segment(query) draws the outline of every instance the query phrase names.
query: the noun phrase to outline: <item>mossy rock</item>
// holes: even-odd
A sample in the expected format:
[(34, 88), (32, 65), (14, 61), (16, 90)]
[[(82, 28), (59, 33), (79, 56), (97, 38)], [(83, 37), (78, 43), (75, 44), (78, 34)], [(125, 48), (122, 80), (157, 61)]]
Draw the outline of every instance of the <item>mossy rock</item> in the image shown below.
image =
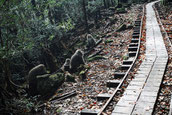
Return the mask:
[(75, 79), (75, 77), (70, 74), (67, 74), (66, 77), (66, 82), (76, 82)]
[(86, 79), (86, 77), (87, 69), (80, 71), (79, 75), (81, 79), (82, 80)]
[(41, 96), (45, 95), (50, 94), (54, 92), (58, 89), (58, 87), (62, 85), (65, 79), (64, 74), (62, 73), (57, 73), (55, 74), (49, 75), (49, 74), (37, 76), (37, 88), (38, 94), (43, 95)]

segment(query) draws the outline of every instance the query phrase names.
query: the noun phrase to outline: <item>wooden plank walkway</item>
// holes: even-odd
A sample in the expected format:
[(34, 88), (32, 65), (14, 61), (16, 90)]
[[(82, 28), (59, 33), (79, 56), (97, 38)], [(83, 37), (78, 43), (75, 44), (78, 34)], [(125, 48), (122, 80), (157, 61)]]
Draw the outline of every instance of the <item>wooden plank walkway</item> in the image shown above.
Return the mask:
[(154, 105), (157, 99), (157, 97), (162, 80), (165, 70), (168, 59), (168, 55), (165, 46), (159, 26), (156, 18), (155, 13), (152, 7), (157, 1), (150, 3), (146, 5), (146, 13), (147, 11), (146, 18), (146, 50), (145, 59), (139, 68), (139, 70), (136, 75), (135, 79), (132, 80), (121, 98), (115, 107), (115, 108), (112, 113), (112, 115), (151, 115), (153, 112)]

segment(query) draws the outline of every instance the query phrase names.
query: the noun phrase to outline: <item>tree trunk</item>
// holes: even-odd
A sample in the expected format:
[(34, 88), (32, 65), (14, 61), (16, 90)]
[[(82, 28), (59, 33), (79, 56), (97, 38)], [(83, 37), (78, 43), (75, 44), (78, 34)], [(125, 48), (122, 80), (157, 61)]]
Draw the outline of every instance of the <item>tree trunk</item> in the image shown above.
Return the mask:
[(4, 59), (2, 62), (3, 64), (3, 68), (5, 79), (6, 88), (4, 89), (6, 89), (10, 92), (14, 94), (16, 94), (14, 95), (18, 97), (18, 92), (16, 90), (19, 88), (23, 88), (17, 85), (13, 82), (12, 83), (11, 76), (12, 76), (11, 73), (9, 65), (10, 65), (9, 62), (9, 60), (8, 59)]
[(99, 19), (101, 19), (101, 10), (100, 9), (102, 8), (98, 8), (98, 11)]
[(6, 106), (5, 100), (8, 98), (9, 99), (13, 97), (10, 93), (1, 86), (0, 87), (0, 94), (1, 104), (5, 106)]
[(86, 30), (89, 31), (87, 18), (86, 5), (85, 0), (81, 1), (84, 3), (82, 3), (83, 7), (84, 18), (85, 22)]
[(95, 21), (94, 21), (96, 26), (97, 26), (98, 18), (98, 11), (95, 11)]
[(106, 4), (106, 0), (103, 0), (104, 4), (104, 8), (106, 9), (107, 8)]
[(111, 5), (114, 6), (114, 0), (111, 0)]
[(0, 29), (0, 44), (1, 46), (0, 47), (3, 48), (3, 42), (2, 38), (1, 27)]
[(2, 88), (0, 86), (0, 94), (1, 104), (5, 106), (6, 104), (5, 105), (5, 100), (3, 94)]
[(111, 7), (110, 6), (110, 2), (111, 1), (107, 0), (107, 8)]
[(54, 24), (54, 19), (53, 21), (54, 18), (53, 13), (49, 6), (48, 7), (48, 16), (51, 24)]

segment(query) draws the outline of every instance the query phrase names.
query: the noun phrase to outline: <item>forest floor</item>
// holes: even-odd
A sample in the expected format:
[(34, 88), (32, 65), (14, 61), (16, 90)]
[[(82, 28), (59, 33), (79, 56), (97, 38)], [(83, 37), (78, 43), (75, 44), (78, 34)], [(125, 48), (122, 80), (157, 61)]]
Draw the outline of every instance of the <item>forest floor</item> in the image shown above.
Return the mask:
[[(139, 14), (139, 10), (138, 10), (141, 5), (134, 5), (129, 9), (128, 9), (127, 13), (119, 14), (115, 14), (109, 18), (112, 20), (118, 19), (114, 24), (109, 26), (105, 28), (108, 22), (106, 20), (102, 20), (101, 23), (102, 24), (98, 30), (94, 28), (91, 30), (92, 34), (100, 36), (104, 35), (102, 43), (94, 49), (93, 53), (102, 49), (103, 48), (102, 52), (99, 54), (104, 57), (104, 59), (94, 60), (96, 61), (87, 62), (87, 64), (90, 68), (88, 72), (87, 73), (87, 78), (83, 81), (81, 81), (76, 75), (76, 82), (65, 82), (58, 90), (56, 94), (57, 95), (62, 95), (62, 94), (76, 90), (77, 95), (60, 101), (54, 101), (45, 103), (44, 114), (54, 113), (59, 114), (73, 115), (80, 114), (81, 110), (86, 109), (100, 109), (105, 102), (105, 101), (106, 100), (97, 102), (97, 100), (96, 96), (101, 93), (109, 93), (109, 94), (113, 93), (114, 89), (115, 88), (107, 88), (106, 85), (106, 81), (112, 79), (114, 76), (114, 72), (119, 70), (120, 65), (121, 65), (123, 60), (127, 59), (128, 47), (129, 44), (131, 40), (133, 30), (131, 29), (127, 29), (123, 31), (119, 32), (114, 31), (121, 25), (121, 23), (124, 21), (126, 25), (132, 25), (136, 19), (138, 14)], [(105, 41), (111, 41), (107, 43)]]

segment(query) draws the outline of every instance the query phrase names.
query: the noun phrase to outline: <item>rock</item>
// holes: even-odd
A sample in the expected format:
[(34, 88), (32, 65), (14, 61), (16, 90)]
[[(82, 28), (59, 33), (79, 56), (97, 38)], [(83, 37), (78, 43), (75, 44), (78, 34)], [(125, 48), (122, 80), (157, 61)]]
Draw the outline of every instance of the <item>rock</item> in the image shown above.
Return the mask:
[(109, 18), (110, 22), (111, 25), (117, 23), (115, 22), (119, 19), (111, 17)]
[(75, 81), (75, 77), (73, 77), (69, 72), (67, 75), (66, 73), (66, 82), (77, 82)]
[(87, 69), (83, 70), (79, 73), (79, 75), (81, 79), (82, 80), (86, 79), (86, 77)]
[(57, 74), (48, 75), (50, 74), (41, 75), (37, 76), (37, 86), (36, 88), (38, 92), (38, 94), (42, 95), (41, 96), (54, 93), (57, 89), (58, 87), (62, 85), (65, 79), (64, 74), (62, 73), (55, 73)]

